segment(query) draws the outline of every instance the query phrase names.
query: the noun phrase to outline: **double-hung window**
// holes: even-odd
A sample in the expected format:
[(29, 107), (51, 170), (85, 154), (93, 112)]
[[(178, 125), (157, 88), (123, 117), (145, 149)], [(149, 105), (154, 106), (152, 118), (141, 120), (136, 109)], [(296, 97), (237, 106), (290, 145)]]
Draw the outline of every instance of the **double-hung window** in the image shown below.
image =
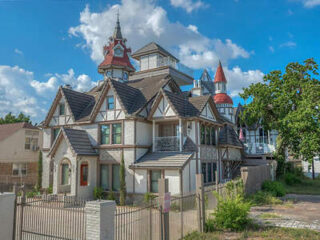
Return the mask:
[(25, 163), (16, 163), (12, 164), (12, 175), (17, 176), (25, 176), (27, 173), (27, 164)]
[(151, 183), (150, 185), (151, 189), (150, 189), (152, 193), (157, 193), (158, 191), (158, 181), (161, 177), (161, 171), (159, 170), (152, 170), (151, 173)]
[(25, 140), (25, 148), (26, 150), (30, 150), (31, 148), (31, 138), (30, 137), (26, 137)]
[(120, 123), (113, 123), (115, 124), (111, 124), (101, 125), (100, 130), (100, 143), (103, 144), (121, 144), (122, 142), (122, 124)]

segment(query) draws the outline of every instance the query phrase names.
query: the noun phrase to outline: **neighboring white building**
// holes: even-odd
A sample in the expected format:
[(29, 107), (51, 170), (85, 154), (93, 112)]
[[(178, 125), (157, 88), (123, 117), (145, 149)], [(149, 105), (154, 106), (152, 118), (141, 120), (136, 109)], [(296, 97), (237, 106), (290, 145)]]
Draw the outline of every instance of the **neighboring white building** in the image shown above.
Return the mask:
[(197, 93), (198, 82), (190, 92), (182, 92), (180, 86), (192, 84), (193, 80), (186, 69), (179, 68), (179, 60), (155, 43), (150, 43), (131, 55), (140, 63), (140, 71), (135, 72), (128, 55), (131, 51), (126, 45), (126, 40), (122, 37), (119, 20), (113, 35), (110, 39), (109, 45), (104, 47), (105, 60), (99, 65), (98, 71), (104, 75), (104, 80), (100, 81), (98, 86), (85, 93), (81, 93), (66, 87), (60, 87), (43, 124), (43, 188), (52, 184), (54, 193), (67, 193), (83, 197), (92, 197), (94, 187), (99, 186), (108, 191), (119, 191), (120, 184), (119, 173), (120, 161), (123, 156), (126, 169), (126, 187), (129, 195), (158, 192), (158, 178), (164, 177), (169, 179), (169, 191), (174, 195), (195, 191), (195, 173), (204, 173), (204, 184), (212, 184), (216, 181), (214, 172), (217, 171), (220, 180), (233, 177), (242, 160), (242, 146), (231, 122), (220, 116), (211, 93)]

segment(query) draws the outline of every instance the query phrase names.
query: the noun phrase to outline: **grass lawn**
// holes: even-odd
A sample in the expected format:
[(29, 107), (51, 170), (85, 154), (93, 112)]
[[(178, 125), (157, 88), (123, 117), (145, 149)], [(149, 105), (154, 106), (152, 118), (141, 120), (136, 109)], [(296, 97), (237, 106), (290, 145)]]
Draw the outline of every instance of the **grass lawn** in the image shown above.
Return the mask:
[(302, 182), (297, 184), (291, 185), (287, 185), (282, 179), (281, 181), (284, 185), (287, 193), (297, 194), (316, 195), (320, 195), (320, 179), (318, 178), (317, 178), (314, 180), (306, 178), (301, 179)]
[(304, 229), (297, 229), (283, 228), (271, 227), (265, 228), (257, 227), (253, 229), (240, 232), (225, 232), (219, 231), (208, 233), (201, 233), (195, 232), (190, 234), (183, 239), (188, 240), (211, 240), (234, 239), (232, 240), (240, 239), (238, 240), (245, 239), (255, 239), (255, 240), (259, 239), (278, 240), (278, 239), (285, 240), (299, 239), (304, 240), (320, 240), (320, 233), (315, 231)]

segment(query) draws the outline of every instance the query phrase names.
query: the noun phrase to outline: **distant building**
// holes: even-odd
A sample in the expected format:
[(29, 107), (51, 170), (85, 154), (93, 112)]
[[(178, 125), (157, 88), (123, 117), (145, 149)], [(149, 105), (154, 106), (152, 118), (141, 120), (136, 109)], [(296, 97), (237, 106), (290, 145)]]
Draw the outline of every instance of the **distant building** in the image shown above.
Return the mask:
[(37, 165), (39, 153), (39, 145), (41, 145), (41, 139), (40, 130), (36, 127), (28, 123), (22, 123), (2, 124), (0, 126), (0, 184), (5, 189), (16, 183), (34, 186), (37, 182)]

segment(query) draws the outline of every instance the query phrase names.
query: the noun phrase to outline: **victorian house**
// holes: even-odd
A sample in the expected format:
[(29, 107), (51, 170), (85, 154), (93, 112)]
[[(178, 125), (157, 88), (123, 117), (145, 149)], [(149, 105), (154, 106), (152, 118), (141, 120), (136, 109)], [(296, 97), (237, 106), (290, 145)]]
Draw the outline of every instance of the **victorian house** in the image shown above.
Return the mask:
[[(211, 184), (218, 180), (222, 181), (227, 178), (232, 178), (236, 172), (236, 168), (243, 161), (242, 152), (243, 146), (234, 130), (235, 126), (229, 114), (232, 101), (226, 94), (226, 80), (220, 63), (214, 82), (205, 71), (200, 80), (194, 80), (189, 70), (182, 66), (177, 58), (156, 43), (149, 43), (131, 55), (131, 49), (126, 46), (126, 40), (121, 33), (120, 24), (118, 19), (112, 38), (110, 37), (108, 45), (103, 48), (104, 59), (97, 69), (104, 77), (94, 88), (87, 92), (77, 92), (67, 86), (59, 88), (55, 98), (43, 124), (43, 188), (53, 184), (53, 193), (64, 193), (91, 198), (94, 187), (99, 186), (108, 191), (119, 191), (120, 185), (119, 173), (120, 161), (124, 159), (126, 171), (126, 185), (129, 195), (141, 194), (158, 191), (158, 178), (163, 177), (169, 179), (169, 191), (173, 194), (181, 194), (193, 191), (195, 186), (196, 173), (203, 173), (205, 184)], [(129, 59), (134, 58), (139, 64), (139, 71), (136, 71)], [(193, 84), (191, 91), (183, 92), (180, 87)], [(219, 179), (215, 179), (216, 170)]]

